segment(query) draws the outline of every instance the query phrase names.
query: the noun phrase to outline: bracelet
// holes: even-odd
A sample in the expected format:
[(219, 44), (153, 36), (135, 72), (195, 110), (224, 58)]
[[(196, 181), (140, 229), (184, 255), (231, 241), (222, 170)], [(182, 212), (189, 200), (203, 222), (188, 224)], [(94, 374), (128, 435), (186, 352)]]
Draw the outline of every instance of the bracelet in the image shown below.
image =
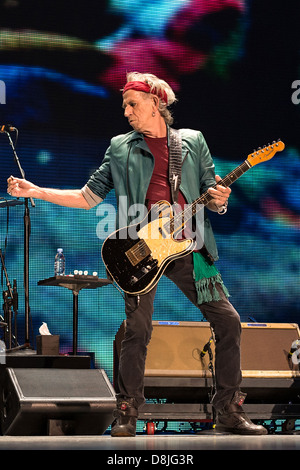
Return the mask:
[(219, 208), (218, 209), (217, 213), (220, 215), (224, 215), (227, 212), (228, 202), (227, 200), (224, 205)]

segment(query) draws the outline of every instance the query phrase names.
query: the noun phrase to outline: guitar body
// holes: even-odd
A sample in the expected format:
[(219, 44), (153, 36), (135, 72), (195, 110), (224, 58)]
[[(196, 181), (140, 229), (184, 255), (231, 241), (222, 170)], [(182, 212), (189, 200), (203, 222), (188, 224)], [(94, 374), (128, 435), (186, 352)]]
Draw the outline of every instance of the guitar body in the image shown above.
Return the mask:
[(109, 274), (119, 287), (126, 293), (135, 295), (147, 293), (156, 285), (167, 267), (173, 260), (187, 255), (195, 248), (195, 241), (188, 239), (180, 240), (176, 240), (170, 230), (173, 214), (171, 205), (165, 201), (161, 201), (154, 205), (142, 222), (138, 224), (122, 228), (112, 233), (104, 242), (102, 248), (102, 258)]

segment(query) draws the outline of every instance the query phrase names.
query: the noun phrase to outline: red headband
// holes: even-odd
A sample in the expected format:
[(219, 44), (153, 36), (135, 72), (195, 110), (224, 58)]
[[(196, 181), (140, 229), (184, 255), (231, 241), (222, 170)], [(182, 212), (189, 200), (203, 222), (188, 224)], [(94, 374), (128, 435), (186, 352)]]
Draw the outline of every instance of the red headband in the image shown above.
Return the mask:
[(156, 95), (163, 100), (166, 104), (167, 106), (168, 102), (167, 94), (164, 90), (163, 92), (159, 91), (157, 92), (156, 88), (155, 87), (152, 91), (151, 88), (147, 83), (139, 81), (131, 81), (126, 84), (123, 90), (123, 95), (126, 91), (131, 90), (133, 90), (140, 91), (153, 94)]

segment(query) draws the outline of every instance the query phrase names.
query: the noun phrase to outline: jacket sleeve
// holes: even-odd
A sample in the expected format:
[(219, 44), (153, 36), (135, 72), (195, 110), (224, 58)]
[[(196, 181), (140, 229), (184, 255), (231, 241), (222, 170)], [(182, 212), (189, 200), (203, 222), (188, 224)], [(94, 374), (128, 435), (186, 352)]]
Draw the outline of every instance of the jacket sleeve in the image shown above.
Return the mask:
[(88, 181), (86, 185), (92, 193), (103, 200), (107, 195), (113, 188), (113, 181), (111, 173), (110, 163), (111, 155), (111, 145), (107, 150), (104, 157), (103, 161), (101, 165), (91, 176)]
[(200, 193), (203, 194), (207, 189), (211, 187), (216, 183), (215, 178), (215, 167), (210, 151), (203, 135), (200, 133), (198, 141), (199, 148), (200, 170)]

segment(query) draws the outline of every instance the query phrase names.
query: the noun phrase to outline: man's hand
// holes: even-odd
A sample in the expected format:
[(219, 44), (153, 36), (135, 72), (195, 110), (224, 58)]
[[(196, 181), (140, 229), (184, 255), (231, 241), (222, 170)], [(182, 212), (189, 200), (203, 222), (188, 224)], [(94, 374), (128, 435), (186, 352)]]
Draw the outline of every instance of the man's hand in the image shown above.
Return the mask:
[[(213, 197), (212, 201), (208, 205), (211, 210), (218, 210), (227, 205), (228, 199), (232, 190), (228, 187), (226, 187), (216, 184), (218, 185), (214, 188), (209, 188), (208, 190), (209, 194)], [(215, 178), (217, 183), (221, 181), (221, 177), (217, 174)], [(213, 205), (215, 206), (213, 209)]]
[(33, 191), (36, 187), (34, 184), (26, 180), (10, 176), (7, 181), (8, 185), (7, 190), (8, 194), (15, 197), (24, 197), (26, 198), (33, 197)]

